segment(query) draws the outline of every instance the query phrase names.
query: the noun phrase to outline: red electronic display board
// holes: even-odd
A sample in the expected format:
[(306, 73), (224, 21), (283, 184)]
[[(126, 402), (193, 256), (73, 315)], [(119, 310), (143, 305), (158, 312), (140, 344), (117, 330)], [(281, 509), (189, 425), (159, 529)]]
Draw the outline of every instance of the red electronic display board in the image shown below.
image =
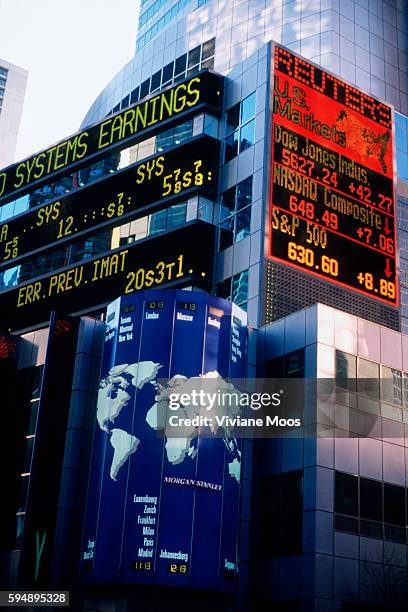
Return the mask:
[(274, 46), (272, 143), (269, 258), (276, 260), (392, 305), (398, 305), (398, 286), (397, 279), (392, 112), (391, 107), (375, 99), (280, 46)]

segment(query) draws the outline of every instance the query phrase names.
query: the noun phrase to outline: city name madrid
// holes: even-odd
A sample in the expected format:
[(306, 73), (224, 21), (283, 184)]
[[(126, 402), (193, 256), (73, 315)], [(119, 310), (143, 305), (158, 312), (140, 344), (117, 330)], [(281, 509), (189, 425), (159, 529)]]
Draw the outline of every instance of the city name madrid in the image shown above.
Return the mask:
[(195, 427), (193, 428), (207, 427), (214, 428), (214, 426), (227, 428), (242, 427), (300, 427), (302, 423), (300, 418), (284, 418), (277, 415), (272, 416), (268, 415), (266, 417), (248, 418), (238, 416), (234, 417), (223, 415), (216, 415), (210, 416), (198, 415), (192, 418), (182, 417), (175, 415), (171, 415), (168, 420), (171, 427)]

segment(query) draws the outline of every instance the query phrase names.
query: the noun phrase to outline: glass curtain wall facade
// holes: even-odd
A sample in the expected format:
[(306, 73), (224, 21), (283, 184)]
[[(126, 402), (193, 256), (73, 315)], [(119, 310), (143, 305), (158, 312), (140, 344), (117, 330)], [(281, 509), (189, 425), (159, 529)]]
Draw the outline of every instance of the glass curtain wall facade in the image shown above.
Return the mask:
[[(406, 244), (404, 185), (405, 168), (404, 117), (408, 113), (407, 8), (405, 2), (339, 2), (335, 0), (309, 0), (286, 2), (211, 0), (201, 7), (190, 2), (186, 15), (173, 15), (171, 25), (162, 25), (152, 40), (140, 47), (135, 56), (98, 96), (83, 122), (83, 126), (125, 107), (130, 103), (199, 68), (210, 67), (227, 76), (225, 92), (225, 118), (213, 128), (224, 143), (223, 168), (220, 192), (221, 210), (215, 208), (213, 222), (219, 226), (218, 253), (215, 279), (216, 291), (224, 296), (234, 276), (244, 273), (248, 279), (247, 309), (250, 323), (255, 326), (262, 323), (263, 247), (267, 148), (270, 125), (269, 104), (269, 79), (270, 61), (267, 48), (268, 41), (275, 40), (366, 91), (394, 105), (398, 112), (396, 122), (397, 163), (400, 197), (398, 225), (401, 267), (405, 267)], [(285, 289), (274, 296), (274, 317), (278, 318), (319, 300), (357, 314), (364, 311), (369, 319), (396, 329), (408, 330), (405, 292), (406, 280), (401, 276), (401, 313), (370, 301), (322, 282), (308, 279), (273, 265), (275, 284)], [(172, 3), (147, 2), (141, 6), (140, 20), (144, 21), (138, 37), (146, 28), (154, 26)], [(247, 196), (252, 204), (243, 211), (229, 201), (235, 188), (253, 177), (253, 192)]]
[[(399, 332), (408, 332), (408, 9), (405, 1), (393, 0), (141, 0), (135, 57), (119, 72), (98, 96), (81, 124), (86, 127), (206, 68), (224, 75), (224, 107), (221, 119), (202, 112), (63, 180), (0, 208), (0, 222), (34, 205), (52, 200), (59, 192), (66, 193), (145, 158), (206, 133), (222, 142), (220, 176), (217, 197), (210, 200), (200, 195), (131, 222), (102, 235), (41, 260), (10, 269), (1, 279), (1, 287), (16, 285), (42, 272), (145, 238), (199, 219), (217, 226), (212, 293), (231, 300), (247, 312), (251, 329), (247, 377), (282, 374), (295, 375), (340, 377), (343, 363), (355, 369), (355, 380), (364, 369), (392, 379), (399, 390), (390, 398), (377, 396), (378, 415), (392, 421), (361, 445), (353, 439), (348, 446), (342, 442), (291, 440), (272, 445), (243, 441), (238, 591), (234, 600), (203, 602), (204, 610), (219, 604), (219, 609), (254, 610), (272, 606), (278, 610), (352, 610), (357, 600), (369, 606), (373, 595), (362, 587), (363, 576), (379, 572), (385, 585), (386, 565), (393, 565), (390, 580), (400, 581), (407, 564), (406, 527), (407, 455), (398, 439), (406, 437), (405, 379), (407, 370), (406, 337)], [(396, 309), (264, 259), (271, 151), (271, 41), (278, 42), (376, 97), (394, 105), (397, 171), (398, 233), (401, 307)], [(115, 603), (137, 609), (134, 597), (122, 592), (117, 595), (89, 594), (85, 609), (107, 609)], [(270, 291), (273, 323), (265, 324), (265, 291)], [(191, 594), (175, 596), (175, 607), (191, 601)], [(98, 361), (102, 348), (92, 344), (86, 349)], [(58, 527), (61, 540), (68, 540), (63, 521)], [(388, 442), (387, 427), (400, 435)], [(43, 355), (29, 366), (40, 367), (46, 359)], [(267, 268), (272, 280), (269, 289), (264, 285)], [(91, 394), (85, 380), (78, 390)], [(343, 405), (339, 399), (335, 408), (340, 418)], [(37, 433), (27, 428), (27, 441)], [(377, 552), (389, 550), (390, 556)]]
[[(246, 308), (249, 324), (260, 331), (253, 334), (248, 375), (278, 374), (264, 359), (277, 355), (273, 341), (293, 360), (292, 340), (308, 334), (308, 320), (316, 335), (308, 348), (303, 342), (303, 375), (335, 376), (335, 345), (333, 338), (323, 338), (329, 326), (317, 312), (326, 312), (332, 327), (335, 319), (348, 337), (360, 335), (361, 348), (374, 334), (392, 344), (396, 341), (375, 324), (408, 332), (408, 165), (408, 6), (399, 0), (311, 0), (273, 1), (209, 0), (203, 6), (190, 2), (185, 15), (177, 13), (179, 3), (142, 2), (136, 55), (95, 100), (84, 121), (84, 126), (127, 105), (132, 97), (146, 95), (178, 78), (178, 70), (209, 66), (225, 76), (224, 117), (212, 128), (223, 144), (220, 192), (209, 219), (219, 227), (213, 290)], [(272, 39), (362, 89), (396, 107), (395, 135), (398, 182), (398, 232), (401, 308), (396, 310), (272, 263), (273, 318), (281, 320), (264, 327), (264, 248), (266, 197), (270, 154), (270, 79), (271, 59), (268, 44)], [(347, 440), (329, 452), (328, 439), (313, 445), (298, 439), (278, 446), (246, 444), (246, 457), (253, 470), (244, 468), (241, 520), (239, 610), (264, 609), (267, 604), (283, 610), (352, 610), (373, 603), (372, 575), (379, 571), (383, 587), (393, 583), (399, 598), (407, 585), (403, 576), (407, 551), (405, 540), (406, 469), (403, 448), (394, 440), (382, 450), (385, 469), (369, 475), (364, 467), (366, 448), (353, 448), (354, 465), (347, 464)], [(336, 313), (326, 309), (289, 315), (319, 301), (341, 310)], [(385, 353), (373, 359), (385, 377), (393, 362)], [(365, 352), (353, 344), (349, 352), (362, 362)], [(382, 510), (367, 518), (367, 499)], [(136, 234), (123, 226), (120, 234), (133, 240)], [(380, 546), (387, 555), (367, 559)], [(341, 486), (358, 491), (348, 497), (340, 492)], [(383, 569), (391, 557), (396, 560), (391, 570)], [(174, 13), (171, 25), (167, 25), (170, 7)], [(392, 471), (393, 462), (399, 462), (398, 475)], [(320, 354), (315, 351), (318, 341), (324, 343)], [(361, 316), (375, 323), (356, 322)], [(396, 418), (403, 426), (403, 410)], [(256, 546), (261, 529), (261, 548)], [(263, 482), (253, 475), (262, 474)], [(367, 448), (375, 443), (367, 439)]]

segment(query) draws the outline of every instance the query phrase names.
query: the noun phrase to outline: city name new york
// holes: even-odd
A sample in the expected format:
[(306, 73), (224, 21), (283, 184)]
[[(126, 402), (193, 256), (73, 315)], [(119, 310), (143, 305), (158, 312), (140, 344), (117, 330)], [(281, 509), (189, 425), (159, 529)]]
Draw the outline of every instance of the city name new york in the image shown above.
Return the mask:
[(330, 141), (342, 147), (346, 147), (346, 136), (345, 132), (339, 131), (336, 126), (325, 123), (316, 117), (307, 104), (307, 92), (301, 87), (297, 85), (292, 85), (289, 79), (279, 74), (275, 74), (274, 81), (274, 113), (290, 122)]

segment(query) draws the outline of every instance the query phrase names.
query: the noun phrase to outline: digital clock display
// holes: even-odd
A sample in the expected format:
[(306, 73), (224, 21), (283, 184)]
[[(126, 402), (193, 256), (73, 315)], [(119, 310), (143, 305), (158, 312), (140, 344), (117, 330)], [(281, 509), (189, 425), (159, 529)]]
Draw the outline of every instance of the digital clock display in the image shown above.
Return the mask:
[(163, 310), (164, 308), (164, 301), (149, 301), (146, 305), (146, 309), (149, 310)]
[(154, 570), (152, 561), (145, 561), (137, 560), (132, 563), (132, 569), (136, 571), (146, 572), (150, 572)]
[(186, 302), (182, 302), (178, 301), (176, 305), (176, 307), (177, 309), (186, 310), (193, 312), (196, 310), (196, 304), (194, 303)]
[(392, 305), (398, 305), (398, 287), (397, 282), (392, 117), (391, 108), (276, 44), (274, 51), (274, 95), (272, 141), (270, 227), (270, 258), (336, 283)]
[(188, 565), (185, 563), (179, 563), (173, 562), (168, 564), (167, 568), (169, 573), (174, 574), (178, 574), (176, 573), (183, 574), (187, 574), (188, 572)]
[(205, 135), (167, 152), (144, 160), (99, 181), (95, 184), (80, 189), (58, 200), (30, 210), (0, 225), (0, 269), (12, 266), (26, 259), (41, 250), (47, 250), (89, 234), (152, 212), (200, 190), (211, 196), (216, 192), (218, 178), (219, 142)]
[(96, 307), (118, 297), (141, 290), (161, 286), (179, 286), (190, 282), (207, 289), (211, 281), (212, 257), (214, 242), (214, 225), (197, 221), (177, 230), (157, 237), (147, 239), (73, 266), (59, 270), (12, 289), (0, 292), (0, 309), (2, 313), (2, 324), (5, 329), (20, 329), (48, 321), (50, 310), (56, 310), (68, 314)]

